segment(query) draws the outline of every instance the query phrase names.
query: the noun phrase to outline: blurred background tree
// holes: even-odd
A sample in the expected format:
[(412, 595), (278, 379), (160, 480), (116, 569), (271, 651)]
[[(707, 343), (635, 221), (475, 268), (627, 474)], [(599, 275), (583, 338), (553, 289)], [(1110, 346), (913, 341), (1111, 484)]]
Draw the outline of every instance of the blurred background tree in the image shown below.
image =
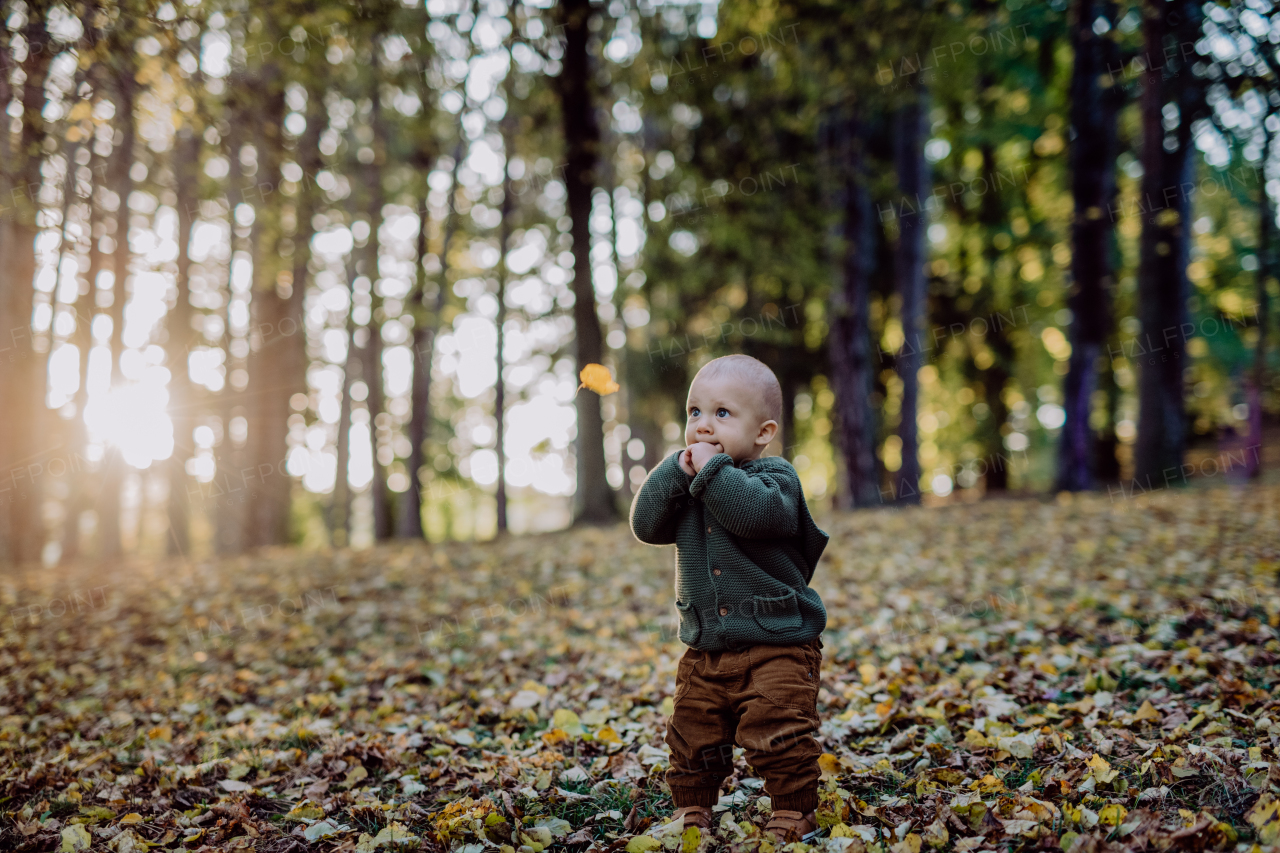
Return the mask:
[[(1280, 21), (1268, 0), (1048, 0), (691, 5), (620, 0), (382, 0), (364, 5), (224, 0), (5, 0), (0, 35), (0, 265), (0, 400), (0, 562), (169, 553), (182, 556), (287, 544), (360, 546), (391, 538), (480, 538), (620, 519), (647, 470), (682, 444), (683, 393), (700, 364), (722, 353), (747, 352), (772, 365), (784, 389), (783, 435), (770, 451), (792, 460), (813, 502), (847, 508), (973, 500), (1005, 492), (1102, 489), (1126, 496), (1200, 475), (1261, 476), (1280, 401), (1269, 306), (1276, 294), (1274, 139), (1280, 128)], [(577, 387), (582, 366), (604, 363), (622, 387), (604, 398)]]

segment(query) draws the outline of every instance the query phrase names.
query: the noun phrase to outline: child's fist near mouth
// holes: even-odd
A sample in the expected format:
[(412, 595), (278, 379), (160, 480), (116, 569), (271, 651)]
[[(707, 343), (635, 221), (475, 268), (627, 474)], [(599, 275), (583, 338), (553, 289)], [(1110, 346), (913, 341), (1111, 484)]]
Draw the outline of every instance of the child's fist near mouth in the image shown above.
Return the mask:
[(695, 476), (714, 455), (724, 452), (722, 445), (718, 443), (702, 442), (696, 442), (687, 448), (680, 456), (680, 464), (683, 471), (690, 476)]

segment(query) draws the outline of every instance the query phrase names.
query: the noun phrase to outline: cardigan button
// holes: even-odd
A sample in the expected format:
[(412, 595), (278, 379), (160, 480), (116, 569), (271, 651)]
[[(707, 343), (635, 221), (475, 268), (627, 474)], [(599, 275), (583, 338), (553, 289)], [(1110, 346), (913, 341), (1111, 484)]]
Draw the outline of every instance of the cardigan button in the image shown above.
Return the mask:
[(712, 527), (709, 525), (707, 528), (707, 533), (712, 533)]
[(724, 617), (728, 615), (729, 611), (727, 607), (721, 607), (719, 611), (720, 616)]
[(716, 576), (720, 576), (722, 572), (723, 571), (719, 568), (713, 568), (712, 573)]

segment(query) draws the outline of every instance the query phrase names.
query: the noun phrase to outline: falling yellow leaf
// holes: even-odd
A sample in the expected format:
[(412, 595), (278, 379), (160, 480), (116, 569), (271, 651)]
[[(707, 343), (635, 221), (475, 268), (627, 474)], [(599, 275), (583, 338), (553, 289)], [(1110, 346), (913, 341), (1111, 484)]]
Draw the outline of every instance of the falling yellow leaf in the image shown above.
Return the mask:
[(581, 388), (585, 387), (602, 396), (608, 395), (618, 391), (620, 387), (613, 379), (610, 370), (605, 366), (594, 363), (589, 363), (580, 372)]

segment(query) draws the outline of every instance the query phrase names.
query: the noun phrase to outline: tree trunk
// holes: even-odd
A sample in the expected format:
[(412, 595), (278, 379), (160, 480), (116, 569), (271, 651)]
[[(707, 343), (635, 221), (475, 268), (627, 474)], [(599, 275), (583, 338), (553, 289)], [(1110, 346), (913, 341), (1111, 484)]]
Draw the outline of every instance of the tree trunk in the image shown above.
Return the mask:
[(102, 254), (99, 247), (99, 232), (101, 220), (95, 199), (102, 164), (100, 156), (94, 154), (91, 159), (89, 196), (86, 200), (87, 211), (88, 249), (87, 289), (76, 302), (75, 330), (71, 339), (78, 351), (80, 381), (73, 400), (75, 414), (70, 423), (70, 439), (67, 454), (75, 462), (68, 467), (69, 489), (64, 516), (60, 561), (69, 563), (81, 554), (80, 523), (90, 479), (80, 458), (87, 442), (87, 431), (84, 419), (84, 412), (88, 397), (88, 374), (89, 354), (93, 344), (91, 332), (98, 276), (102, 269)]
[[(499, 242), (499, 257), (497, 274), (496, 359), (497, 371), (494, 408), (496, 436), (495, 443), (498, 467), (495, 498), (496, 502), (496, 525), (499, 536), (508, 532), (508, 498), (506, 486), (505, 416), (506, 405), (504, 371), (504, 346), (505, 342), (504, 325), (508, 314), (505, 302), (508, 276), (507, 255), (512, 229), (513, 207), (513, 194), (509, 170), (509, 161), (514, 142), (510, 119), (503, 121), (504, 165)], [(506, 87), (509, 104), (511, 99), (511, 88), (508, 82)]]
[(335, 544), (344, 547), (350, 547), (351, 531), (351, 506), (352, 492), (349, 479), (351, 412), (351, 389), (354, 378), (354, 296), (355, 263), (353, 250), (348, 256), (346, 263), (346, 276), (349, 292), (349, 302), (346, 326), (346, 355), (343, 366), (343, 383), (336, 446), (336, 465), (335, 482), (331, 510), (331, 524), (335, 537)]
[(1074, 201), (1072, 269), (1073, 281), (1067, 301), (1073, 317), (1069, 331), (1072, 349), (1064, 389), (1065, 421), (1058, 450), (1057, 490), (1082, 491), (1095, 487), (1095, 434), (1089, 423), (1093, 396), (1097, 386), (1097, 365), (1111, 324), (1112, 250), (1114, 223), (1108, 215), (1115, 192), (1115, 163), (1117, 152), (1117, 113), (1123, 101), (1123, 92), (1117, 85), (1101, 86), (1108, 70), (1120, 63), (1114, 40), (1094, 32), (1093, 24), (1101, 15), (1115, 28), (1116, 4), (1097, 0), (1078, 0), (1076, 18), (1072, 29), (1075, 57), (1071, 89), (1071, 122), (1075, 133), (1072, 145), (1072, 190)]
[[(981, 430), (984, 449), (983, 467), (987, 470), (983, 477), (983, 486), (986, 494), (1004, 492), (1008, 489), (1009, 471), (1004, 442), (1009, 410), (1004, 398), (1004, 390), (1011, 377), (1015, 352), (1003, 322), (990, 320), (990, 314), (999, 314), (1002, 307), (996, 293), (996, 269), (1002, 253), (991, 241), (990, 232), (1006, 225), (1008, 214), (998, 192), (984, 194), (980, 207), (980, 219), (987, 231), (985, 259), (989, 277), (988, 321), (985, 342), (992, 358), (991, 364), (981, 371), (983, 398), (989, 413)], [(990, 176), (998, 174), (998, 163), (994, 145), (987, 143), (981, 147), (984, 174)], [(1009, 306), (1011, 317), (1017, 302), (1016, 295), (1011, 295)], [(984, 91), (991, 83), (985, 80), (979, 87)]]
[[(2, 134), (6, 142), (1, 165), (8, 188), (0, 207), (0, 259), (6, 274), (0, 278), (0, 320), (4, 321), (0, 350), (0, 400), (4, 400), (4, 415), (0, 419), (0, 460), (7, 488), (0, 492), (0, 514), (6, 517), (0, 525), (0, 559), (23, 563), (39, 561), (44, 542), (42, 515), (41, 463), (50, 451), (44, 395), (47, 357), (36, 350), (31, 328), (35, 279), (38, 199), (41, 183), (41, 146), (46, 131), (42, 115), (45, 100), (44, 85), (52, 52), (41, 11), (29, 10), (29, 19), (22, 32), (27, 44), (27, 56), (21, 65), (26, 79), (17, 92), (11, 92), (8, 78), (3, 84), (4, 104), (15, 94), (24, 106), (18, 153), (8, 150), (10, 134)], [(8, 59), (10, 40), (8, 34), (0, 43)], [(4, 67), (5, 76), (13, 69)]]
[(393, 520), (386, 481), (386, 470), (378, 458), (378, 437), (384, 417), (385, 401), (383, 386), (383, 343), (381, 335), (382, 313), (382, 298), (377, 294), (378, 266), (380, 253), (379, 234), (383, 219), (384, 192), (381, 181), (386, 165), (385, 143), (388, 133), (383, 125), (379, 92), (381, 39), (375, 37), (372, 52), (372, 110), (370, 122), (373, 135), (374, 157), (365, 170), (364, 182), (368, 193), (368, 213), (370, 233), (366, 246), (363, 272), (370, 280), (372, 302), (367, 341), (362, 351), (363, 378), (368, 388), (367, 406), (370, 419), (370, 432), (373, 454), (373, 475), (370, 487), (375, 541), (385, 541), (394, 535)]
[(895, 272), (901, 304), (901, 324), (905, 343), (897, 361), (897, 371), (904, 386), (898, 435), (901, 440), (902, 465), (897, 475), (894, 490), (895, 498), (902, 503), (919, 503), (921, 470), (918, 458), (918, 438), (917, 415), (919, 392), (918, 372), (922, 364), (921, 332), (926, 308), (926, 281), (924, 273), (924, 239), (927, 227), (927, 213), (921, 200), (927, 196), (927, 166), (922, 152), (927, 133), (927, 93), (918, 87), (908, 101), (899, 106), (895, 114), (894, 155), (899, 195), (915, 204), (914, 212), (900, 211), (898, 244), (895, 255)]
[[(1257, 327), (1258, 335), (1255, 347), (1252, 374), (1246, 385), (1247, 404), (1249, 409), (1250, 437), (1246, 460), (1248, 477), (1259, 478), (1262, 472), (1263, 429), (1262, 389), (1266, 387), (1266, 340), (1269, 323), (1270, 305), (1268, 285), (1275, 277), (1275, 261), (1273, 254), (1275, 210), (1271, 204), (1264, 180), (1259, 192), (1258, 213), (1259, 218), (1258, 255), (1259, 260), (1256, 282)], [(1265, 139), (1261, 163), (1267, 164), (1273, 151), (1274, 133), (1263, 125)]]
[[(241, 362), (232, 355), (233, 336), (231, 319), (233, 302), (232, 267), (228, 265), (224, 331), (222, 345), (225, 355), (226, 383), (221, 392), (217, 406), (222, 426), (221, 454), (216, 458), (216, 477), (206, 490), (214, 502), (216, 552), (223, 555), (240, 553), (246, 547), (248, 510), (245, 500), (246, 483), (239, 473), (247, 467), (248, 459), (244, 448), (236, 448), (232, 439), (230, 427), (244, 396), (232, 387), (230, 376)], [(238, 246), (242, 252), (245, 245), (235, 218), (235, 210), (244, 200), (245, 175), (239, 156), (244, 140), (244, 128), (248, 121), (243, 106), (233, 100), (228, 106), (230, 131), (227, 137), (227, 154), (230, 166), (226, 192), (233, 263)], [(244, 84), (237, 80), (232, 87), (233, 93)]]
[[(1147, 0), (1144, 27), (1147, 62), (1152, 66), (1144, 76), (1142, 103), (1143, 145), (1142, 201), (1144, 212), (1138, 276), (1139, 311), (1143, 335), (1135, 350), (1140, 364), (1138, 433), (1135, 451), (1135, 477), (1146, 489), (1167, 486), (1170, 472), (1179, 472), (1186, 440), (1183, 371), (1188, 364), (1185, 356), (1187, 317), (1190, 194), (1187, 190), (1193, 171), (1191, 133), (1196, 87), (1191, 68), (1174, 50), (1166, 51), (1166, 41), (1187, 43), (1184, 37), (1195, 30), (1199, 11), (1190, 0)], [(1180, 112), (1176, 129), (1166, 134), (1163, 110), (1172, 101)]]
[(408, 304), (415, 320), (412, 334), (414, 362), (410, 392), (410, 419), (406, 427), (411, 450), (405, 461), (408, 485), (400, 500), (397, 534), (400, 538), (423, 539), (421, 469), (423, 468), (428, 427), (430, 380), (429, 370), (430, 358), (426, 359), (427, 371), (418, 361), (426, 348), (433, 345), (434, 331), (430, 326), (425, 307), (425, 275), (423, 264), (427, 251), (429, 223), (427, 212), (429, 207), (424, 199), (415, 251), (415, 281)]
[[(249, 382), (246, 406), (249, 420), (247, 493), (250, 497), (247, 544), (250, 548), (278, 545), (289, 542), (292, 481), (285, 468), (291, 396), (305, 390), (305, 336), (301, 303), (305, 293), (309, 240), (294, 242), (292, 268), (283, 250), (287, 245), (282, 223), (281, 170), (284, 153), (281, 132), (286, 111), (283, 72), (274, 61), (266, 61), (257, 79), (261, 97), (255, 140), (259, 166), (254, 181), (263, 192), (255, 192), (255, 220), (253, 228), (253, 291), (250, 307), (253, 323), (248, 364)], [(304, 139), (299, 141), (299, 158), (315, 157), (306, 144), (318, 141), (318, 129), (310, 119)], [(295, 214), (298, 229), (303, 235), (310, 231), (310, 212), (301, 200)], [(302, 281), (295, 278), (300, 264)], [(315, 166), (312, 158), (304, 171)]]
[[(576, 370), (580, 371), (588, 364), (603, 361), (603, 339), (596, 307), (590, 254), (591, 244), (589, 221), (599, 142), (599, 132), (590, 91), (591, 66), (587, 47), (592, 11), (589, 0), (560, 0), (558, 11), (565, 38), (562, 68), (557, 80), (566, 150), (565, 184), (573, 245), (574, 267), (574, 310)], [(584, 390), (576, 396), (577, 418), (576, 458), (577, 486), (574, 498), (575, 523), (606, 523), (618, 518), (613, 493), (607, 482), (600, 396)]]
[(829, 347), (837, 420), (836, 439), (843, 458), (844, 482), (836, 494), (844, 507), (868, 507), (881, 503), (876, 453), (876, 420), (870, 403), (874, 369), (869, 325), (872, 257), (872, 214), (864, 163), (865, 141), (857, 108), (853, 107), (841, 130), (836, 174), (843, 191), (843, 229), (838, 284), (832, 289)]
[(197, 340), (192, 324), (193, 312), (190, 300), (190, 266), (189, 246), (199, 204), (197, 176), (202, 138), (188, 122), (178, 131), (175, 149), (175, 170), (178, 222), (177, 294), (174, 307), (167, 316), (168, 358), (171, 373), (169, 410), (173, 422), (175, 439), (173, 454), (168, 461), (168, 554), (184, 558), (190, 551), (189, 507), (191, 498), (188, 493), (189, 475), (186, 470), (195, 422), (195, 388), (189, 377), (188, 356)]
[[(129, 273), (130, 250), (128, 239), (130, 213), (127, 202), (133, 190), (132, 170), (136, 137), (136, 123), (134, 117), (136, 84), (131, 64), (116, 72), (116, 118), (123, 141), (112, 153), (110, 187), (116, 198), (113, 262), (114, 288), (110, 314), (112, 325), (111, 349), (112, 363), (110, 388), (117, 392), (123, 384), (120, 364), (123, 351), (124, 309), (128, 294), (126, 283)], [(125, 464), (120, 448), (108, 444), (103, 463), (102, 487), (96, 502), (100, 557), (114, 560), (122, 555), (120, 516), (121, 489), (125, 472)]]

